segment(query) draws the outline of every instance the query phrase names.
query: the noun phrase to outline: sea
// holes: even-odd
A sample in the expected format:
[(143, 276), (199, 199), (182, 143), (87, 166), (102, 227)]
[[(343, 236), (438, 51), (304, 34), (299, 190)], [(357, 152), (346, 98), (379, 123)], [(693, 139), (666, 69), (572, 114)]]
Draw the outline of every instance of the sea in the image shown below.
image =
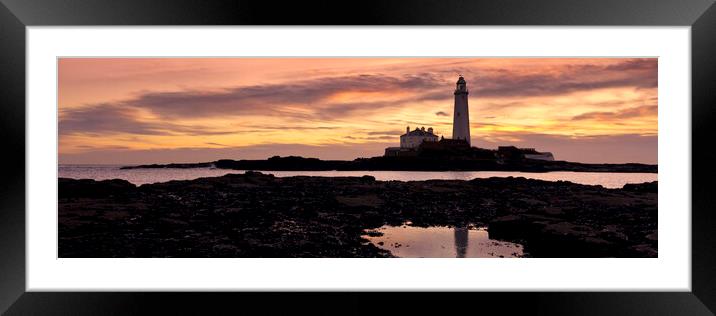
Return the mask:
[[(370, 175), (381, 181), (392, 181), (457, 180), (469, 180), (477, 178), (504, 177), (520, 177), (550, 181), (567, 181), (580, 184), (591, 185), (600, 185), (607, 188), (621, 188), (624, 184), (657, 181), (659, 175), (655, 173), (618, 173), (596, 172), (569, 172), (565, 171), (538, 173), (532, 172), (478, 171), (440, 171), (436, 172), (428, 171), (259, 171), (268, 174), (272, 174), (277, 177), (306, 176), (341, 177)], [(102, 180), (111, 179), (124, 179), (136, 185), (164, 182), (175, 180), (188, 180), (206, 177), (216, 177), (231, 173), (236, 174), (244, 173), (246, 170), (234, 170), (210, 168), (191, 168), (121, 169), (122, 165), (80, 165), (60, 164), (58, 170), (58, 176), (65, 178)]]

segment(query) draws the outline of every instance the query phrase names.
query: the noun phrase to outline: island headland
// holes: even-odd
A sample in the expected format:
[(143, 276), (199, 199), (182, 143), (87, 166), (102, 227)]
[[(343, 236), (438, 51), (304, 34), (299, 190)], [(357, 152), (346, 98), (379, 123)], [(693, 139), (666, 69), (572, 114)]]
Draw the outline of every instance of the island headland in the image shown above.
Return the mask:
[(658, 165), (634, 163), (616, 164), (592, 164), (562, 161), (550, 161), (527, 159), (500, 160), (496, 159), (482, 159), (459, 156), (427, 156), (419, 155), (412, 157), (385, 157), (359, 158), (351, 161), (341, 160), (325, 160), (292, 156), (284, 157), (276, 156), (262, 160), (238, 160), (224, 159), (211, 162), (191, 163), (153, 164), (120, 167), (123, 169), (168, 168), (213, 168), (239, 170), (277, 171), (325, 171), (329, 170), (346, 171), (508, 171), (531, 172), (569, 171), (578, 172), (613, 172), (636, 173), (658, 173)]

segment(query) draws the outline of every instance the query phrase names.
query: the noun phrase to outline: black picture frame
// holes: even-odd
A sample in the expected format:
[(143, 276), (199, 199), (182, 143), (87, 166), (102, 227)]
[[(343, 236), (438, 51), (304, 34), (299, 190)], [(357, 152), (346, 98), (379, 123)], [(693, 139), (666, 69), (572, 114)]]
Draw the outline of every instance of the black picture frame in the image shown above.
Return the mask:
[[(309, 311), (318, 314), (358, 314), (380, 312), (440, 312), (495, 310), (504, 314), (595, 315), (713, 315), (716, 310), (716, 214), (713, 206), (716, 202), (716, 184), (710, 177), (715, 174), (714, 129), (710, 126), (716, 117), (716, 7), (713, 0), (680, 1), (622, 0), (586, 1), (582, 0), (402, 1), (297, 1), (281, 3), (255, 1), (129, 0), (118, 1), (106, 0), (0, 0), (0, 134), (3, 140), (3, 162), (0, 180), (0, 309), (9, 315), (42, 314), (62, 315), (145, 314), (236, 314), (257, 308), (257, 314)], [(208, 25), (594, 25), (691, 26), (692, 120), (691, 183), (692, 199), (692, 292), (659, 292), (467, 293), (414, 293), (406, 295), (379, 293), (74, 293), (26, 292), (25, 279), (25, 171), (29, 166), (25, 162), (25, 86), (26, 26), (100, 25)]]

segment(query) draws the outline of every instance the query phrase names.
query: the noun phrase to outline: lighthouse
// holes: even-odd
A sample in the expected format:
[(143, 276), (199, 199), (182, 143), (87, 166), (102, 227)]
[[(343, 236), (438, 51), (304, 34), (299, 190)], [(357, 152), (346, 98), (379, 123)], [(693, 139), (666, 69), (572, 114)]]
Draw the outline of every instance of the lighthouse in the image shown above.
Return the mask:
[(468, 99), (468, 92), (465, 79), (461, 76), (460, 76), (456, 84), (456, 88), (454, 92), (455, 102), (454, 100), (453, 129), (452, 138), (465, 140), (470, 145), (470, 129), (469, 122)]

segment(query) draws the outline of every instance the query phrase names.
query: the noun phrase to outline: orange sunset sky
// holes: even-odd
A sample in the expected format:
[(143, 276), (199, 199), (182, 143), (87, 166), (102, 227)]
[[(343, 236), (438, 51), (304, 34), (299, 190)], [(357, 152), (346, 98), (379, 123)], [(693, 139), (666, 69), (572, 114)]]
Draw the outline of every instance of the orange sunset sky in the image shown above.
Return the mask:
[(472, 145), (485, 148), (510, 145), (552, 152), (557, 160), (618, 163), (625, 162), (657, 163), (657, 58), (238, 58), (60, 58), (59, 62), (59, 163), (89, 163), (122, 164), (211, 161), (218, 159), (261, 159), (276, 155), (296, 155), (326, 159), (349, 159), (382, 155), (385, 147), (399, 145), (399, 137), (407, 127), (433, 127), (439, 135), (452, 136), (453, 91), (459, 73), (468, 83)]

